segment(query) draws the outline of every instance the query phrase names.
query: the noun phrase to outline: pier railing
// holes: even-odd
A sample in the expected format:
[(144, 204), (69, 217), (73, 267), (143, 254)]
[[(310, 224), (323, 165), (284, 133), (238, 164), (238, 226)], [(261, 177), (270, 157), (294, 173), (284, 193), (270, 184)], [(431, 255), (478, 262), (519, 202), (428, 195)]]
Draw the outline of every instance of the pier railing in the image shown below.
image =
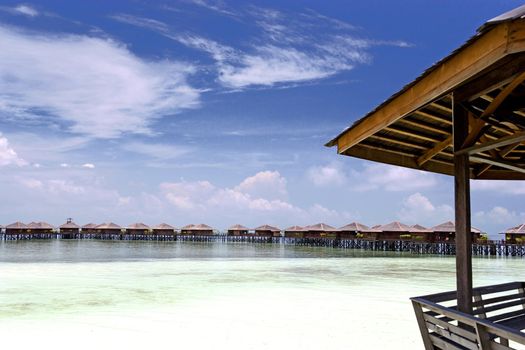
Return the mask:
[(473, 289), (473, 313), (469, 314), (458, 311), (456, 305), (456, 291), (411, 298), (424, 344), (427, 350), (438, 349), (507, 350), (522, 349), (525, 344), (525, 334), (521, 332), (525, 327), (525, 282), (513, 282), (509, 283), (476, 288)]

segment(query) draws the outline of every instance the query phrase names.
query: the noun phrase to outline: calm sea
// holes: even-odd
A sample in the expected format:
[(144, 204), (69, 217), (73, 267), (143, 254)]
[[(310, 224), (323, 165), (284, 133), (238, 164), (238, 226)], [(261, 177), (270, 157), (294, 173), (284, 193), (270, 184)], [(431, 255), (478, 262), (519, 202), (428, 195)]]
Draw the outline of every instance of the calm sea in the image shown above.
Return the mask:
[[(454, 289), (455, 262), (453, 257), (441, 257), (276, 245), (209, 243), (94, 241), (51, 241), (0, 242), (0, 340), (2, 348), (25, 349), (45, 348), (62, 349), (223, 349), (420, 349), (422, 345), (408, 297)], [(475, 258), (473, 263), (475, 286), (522, 279), (524, 260), (508, 258)]]

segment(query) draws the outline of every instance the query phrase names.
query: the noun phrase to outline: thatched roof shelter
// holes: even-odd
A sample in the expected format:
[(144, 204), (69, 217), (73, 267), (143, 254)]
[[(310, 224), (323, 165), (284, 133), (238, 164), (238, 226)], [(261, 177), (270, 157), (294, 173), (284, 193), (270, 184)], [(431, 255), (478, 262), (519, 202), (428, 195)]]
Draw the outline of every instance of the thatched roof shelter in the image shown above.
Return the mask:
[(55, 227), (46, 222), (32, 222), (28, 224), (28, 228), (32, 230), (43, 230), (47, 231), (55, 229), (53, 228)]
[(109, 223), (103, 223), (96, 226), (97, 229), (112, 229), (119, 230), (122, 228), (121, 226), (116, 224), (112, 222), (107, 222)]
[(382, 231), (389, 232), (409, 232), (411, 227), (407, 225), (397, 221), (395, 221), (384, 225), (382, 225), (375, 229)]
[(261, 231), (275, 232), (279, 232), (281, 231), (280, 228), (275, 227), (270, 225), (264, 224), (266, 225), (262, 225), (256, 228), (255, 229), (256, 232)]
[(236, 224), (228, 228), (228, 231), (249, 231), (249, 228), (240, 224)]
[(293, 225), (295, 226), (291, 226), (284, 229), (284, 232), (304, 232), (305, 230), (305, 228), (301, 226)]
[(183, 234), (204, 235), (209, 235), (213, 234), (213, 230), (214, 230), (211, 226), (204, 224), (191, 224), (185, 226), (181, 228), (181, 233)]
[(7, 229), (22, 230), (30, 228), (25, 224), (21, 222), (17, 222), (7, 225), (6, 228)]
[(471, 314), (473, 302), (472, 289), (470, 179), (509, 180), (525, 180), (525, 162), (523, 157), (525, 134), (525, 5), (484, 23), (466, 43), (432, 66), (421, 75), (327, 143), (331, 147), (336, 147), (339, 154), (399, 166), (454, 176), (456, 219), (457, 299), (459, 311)]
[(431, 229), (430, 229), (418, 224), (415, 224), (409, 227), (409, 232), (414, 233), (430, 233), (428, 234), (435, 232)]
[(339, 231), (356, 232), (362, 232), (370, 229), (369, 227), (363, 224), (357, 222), (353, 222), (351, 223), (339, 228)]
[(157, 225), (152, 228), (154, 230), (173, 230), (177, 229), (175, 227), (165, 223), (162, 223)]
[(335, 232), (339, 230), (334, 227), (323, 223), (318, 223), (318, 224), (306, 226), (304, 229), (311, 232), (313, 231), (318, 232)]
[(61, 230), (65, 229), (74, 230), (80, 229), (80, 226), (75, 223), (76, 222), (71, 221), (67, 221), (67, 222), (59, 226), (60, 231)]
[(80, 228), (85, 229), (95, 229), (98, 225), (94, 223), (89, 223), (84, 225)]
[[(450, 233), (454, 233), (456, 232), (456, 228), (454, 222), (450, 221), (449, 221), (442, 223), (431, 228), (432, 231), (435, 232)], [(471, 232), (474, 233), (481, 233), (481, 230), (478, 229), (474, 227), (471, 227)]]
[(525, 235), (525, 224), (521, 224), (521, 225), (516, 226), (508, 229), (500, 233), (505, 234), (510, 234), (521, 235)]
[(149, 230), (150, 228), (149, 226), (143, 223), (135, 223), (128, 225), (127, 229), (134, 230)]

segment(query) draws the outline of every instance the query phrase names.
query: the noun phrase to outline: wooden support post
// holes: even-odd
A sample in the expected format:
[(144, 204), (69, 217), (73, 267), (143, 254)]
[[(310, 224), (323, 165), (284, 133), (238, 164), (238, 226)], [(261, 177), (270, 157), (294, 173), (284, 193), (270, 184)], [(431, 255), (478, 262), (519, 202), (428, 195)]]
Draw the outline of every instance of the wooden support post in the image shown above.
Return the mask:
[[(454, 155), (455, 198), (456, 260), (456, 273), (458, 310), (470, 314), (472, 311), (472, 274), (471, 247), (472, 243), (471, 230), (470, 186), (470, 181), (469, 156), (465, 154)], [(454, 101), (453, 106), (453, 127), (454, 149), (455, 152), (459, 150), (467, 138), (469, 133), (468, 122), (469, 121), (467, 112), (461, 105)]]

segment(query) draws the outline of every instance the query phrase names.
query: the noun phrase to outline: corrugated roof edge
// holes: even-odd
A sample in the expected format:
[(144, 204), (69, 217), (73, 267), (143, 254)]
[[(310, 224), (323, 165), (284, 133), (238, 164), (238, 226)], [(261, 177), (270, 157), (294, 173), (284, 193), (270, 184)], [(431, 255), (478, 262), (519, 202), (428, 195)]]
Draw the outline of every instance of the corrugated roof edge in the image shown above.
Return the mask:
[(486, 22), (478, 28), (477, 32), (462, 45), (440, 60), (435, 63), (412, 81), (406, 85), (400, 90), (391, 96), (363, 117), (357, 120), (350, 126), (346, 128), (334, 138), (325, 144), (326, 147), (332, 147), (337, 145), (337, 140), (349, 130), (359, 124), (369, 116), (377, 111), (410, 88), (451, 58), (457, 53), (476, 40), (484, 33), (491, 29), (496, 25), (505, 22), (525, 17), (525, 4), (519, 7), (493, 18)]

